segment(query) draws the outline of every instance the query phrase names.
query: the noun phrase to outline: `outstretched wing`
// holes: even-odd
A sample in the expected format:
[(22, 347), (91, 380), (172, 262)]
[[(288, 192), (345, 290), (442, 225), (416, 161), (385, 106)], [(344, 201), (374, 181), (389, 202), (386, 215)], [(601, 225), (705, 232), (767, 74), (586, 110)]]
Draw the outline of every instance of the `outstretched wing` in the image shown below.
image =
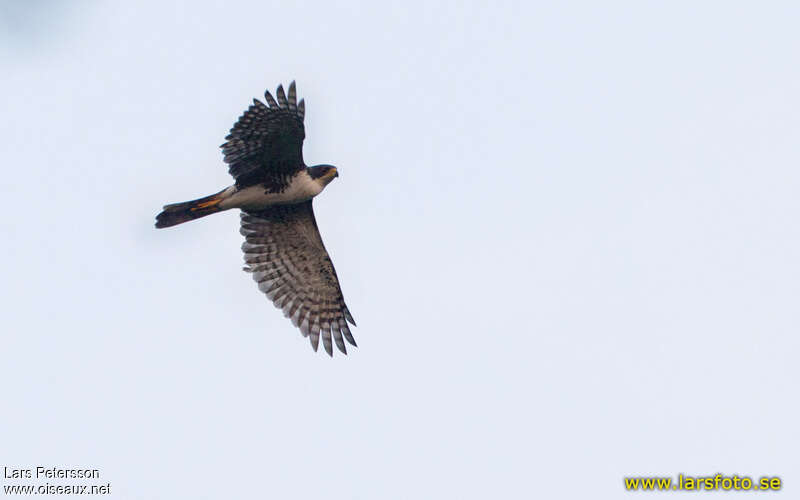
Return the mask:
[(333, 264), (324, 246), (315, 220), (311, 200), (298, 204), (276, 205), (262, 211), (241, 211), (241, 233), (247, 238), (242, 247), (246, 264), (244, 270), (252, 274), (260, 289), (301, 331), (303, 335), (309, 337), (314, 351), (318, 348), (320, 334), (327, 353), (332, 356), (332, 336), (339, 350), (346, 355), (346, 349), (343, 337), (352, 345), (357, 345), (346, 322), (355, 323), (345, 303)]
[(256, 99), (233, 126), (222, 147), (224, 160), (229, 166), (229, 173), (235, 178), (237, 187), (242, 188), (257, 184), (265, 184), (269, 190), (280, 192), (286, 187), (294, 174), (305, 167), (302, 156), (302, 145), (305, 135), (303, 122), (304, 116), (304, 100), (297, 104), (295, 83), (291, 82), (289, 89), (288, 100), (281, 85), (277, 89), (277, 102), (268, 91), (264, 93), (267, 105)]

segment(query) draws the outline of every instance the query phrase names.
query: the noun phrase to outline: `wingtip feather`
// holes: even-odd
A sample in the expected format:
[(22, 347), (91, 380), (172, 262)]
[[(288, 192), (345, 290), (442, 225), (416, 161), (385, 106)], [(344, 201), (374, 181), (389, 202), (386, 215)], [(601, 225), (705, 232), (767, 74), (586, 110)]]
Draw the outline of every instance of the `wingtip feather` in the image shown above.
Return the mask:
[(279, 108), (278, 104), (269, 91), (270, 90), (266, 90), (264, 96), (270, 108)]
[(289, 84), (288, 95), (288, 106), (290, 110), (294, 111), (298, 110), (297, 109), (296, 86), (294, 80)]
[(282, 109), (288, 109), (288, 102), (282, 85), (279, 85), (276, 91), (276, 96), (279, 104)]

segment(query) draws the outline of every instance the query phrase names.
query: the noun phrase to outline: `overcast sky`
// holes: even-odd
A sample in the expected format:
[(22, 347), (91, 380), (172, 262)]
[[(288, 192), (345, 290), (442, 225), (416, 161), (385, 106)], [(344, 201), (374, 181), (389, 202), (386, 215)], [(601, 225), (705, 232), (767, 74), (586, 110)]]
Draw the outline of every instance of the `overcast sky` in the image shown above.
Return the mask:
[[(623, 498), (625, 476), (713, 475), (782, 476), (784, 497), (797, 499), (800, 466), (797, 392), (800, 319), (800, 176), (799, 17), (797, 2), (583, 2), (513, 3), (363, 2), (2, 2), (0, 57), (3, 258), (0, 262), (3, 329), (0, 339), (0, 466), (99, 468), (115, 499), (234, 498)], [(314, 203), (320, 228), (358, 327), (352, 330), (360, 346), (345, 357), (316, 353), (244, 272), (235, 210), (166, 230), (153, 229), (160, 206), (213, 193), (232, 183), (217, 147), (251, 99), (294, 79), (306, 105), (305, 162), (337, 164), (341, 174)]]

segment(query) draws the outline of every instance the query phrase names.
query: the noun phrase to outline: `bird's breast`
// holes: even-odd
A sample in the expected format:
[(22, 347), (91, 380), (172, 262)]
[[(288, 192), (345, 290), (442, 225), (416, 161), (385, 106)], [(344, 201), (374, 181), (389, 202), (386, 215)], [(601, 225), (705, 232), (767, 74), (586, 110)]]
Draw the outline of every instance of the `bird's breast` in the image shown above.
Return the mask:
[(221, 209), (238, 208), (254, 210), (262, 209), (272, 205), (299, 203), (311, 199), (322, 191), (322, 187), (303, 171), (294, 177), (286, 188), (281, 192), (269, 192), (265, 186), (259, 185), (250, 186), (239, 190), (232, 186), (225, 191), (231, 191), (220, 204)]

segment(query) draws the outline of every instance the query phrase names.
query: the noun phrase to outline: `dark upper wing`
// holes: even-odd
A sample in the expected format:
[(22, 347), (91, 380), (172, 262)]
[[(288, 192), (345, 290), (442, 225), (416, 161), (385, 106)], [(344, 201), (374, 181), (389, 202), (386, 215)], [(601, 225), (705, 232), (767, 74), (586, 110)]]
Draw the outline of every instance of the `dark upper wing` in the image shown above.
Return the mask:
[(321, 239), (313, 212), (311, 200), (300, 204), (276, 205), (262, 211), (241, 211), (241, 233), (247, 238), (242, 247), (246, 264), (244, 270), (251, 272), (260, 289), (300, 329), (303, 335), (309, 337), (313, 348), (317, 350), (321, 333), (325, 350), (332, 356), (331, 333), (339, 350), (346, 354), (344, 338), (352, 345), (356, 345), (346, 322), (355, 323), (344, 301), (334, 267)]
[(274, 191), (282, 191), (288, 184), (291, 177), (298, 171), (305, 168), (302, 156), (302, 143), (305, 136), (303, 123), (304, 115), (304, 100), (297, 104), (295, 83), (291, 82), (289, 89), (288, 100), (281, 85), (277, 89), (277, 102), (268, 91), (264, 93), (267, 105), (256, 99), (234, 125), (222, 146), (225, 162), (229, 164), (229, 172), (234, 178), (239, 188), (261, 183)]

